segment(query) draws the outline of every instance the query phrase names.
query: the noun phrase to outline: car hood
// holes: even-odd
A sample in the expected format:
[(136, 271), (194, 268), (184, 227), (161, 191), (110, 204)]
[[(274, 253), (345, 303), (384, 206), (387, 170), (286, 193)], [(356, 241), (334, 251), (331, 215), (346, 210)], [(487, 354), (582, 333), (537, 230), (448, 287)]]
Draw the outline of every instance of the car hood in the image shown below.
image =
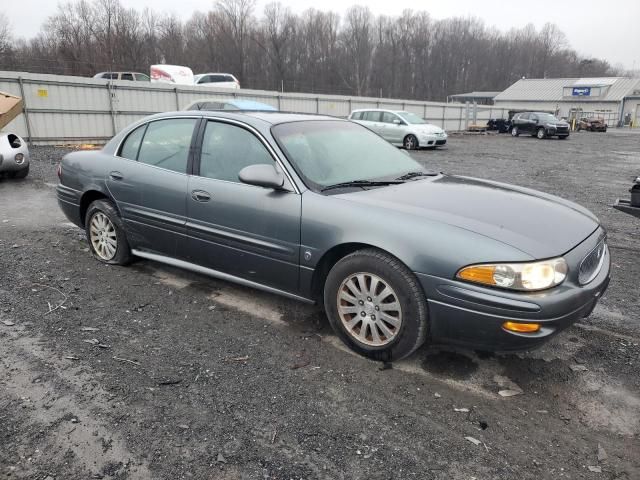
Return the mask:
[(443, 129), (435, 125), (427, 124), (415, 124), (411, 126), (417, 131), (423, 133), (429, 134), (440, 133), (444, 133)]
[[(541, 192), (500, 183), (465, 177), (442, 175), (431, 179), (411, 181), (403, 184), (338, 195), (343, 199), (417, 217), (429, 221), (441, 222), (491, 238), (515, 248), (536, 259), (548, 258), (565, 254), (594, 232), (599, 226), (599, 220), (586, 209), (574, 203)], [(505, 258), (494, 261), (509, 261)]]

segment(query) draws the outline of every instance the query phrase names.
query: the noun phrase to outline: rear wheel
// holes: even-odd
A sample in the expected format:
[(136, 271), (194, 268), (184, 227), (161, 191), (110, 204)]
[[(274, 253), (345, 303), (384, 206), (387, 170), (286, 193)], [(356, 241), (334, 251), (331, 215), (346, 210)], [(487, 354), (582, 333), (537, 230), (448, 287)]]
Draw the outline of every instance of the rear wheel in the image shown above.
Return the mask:
[(419, 145), (417, 137), (411, 134), (405, 137), (403, 141), (403, 145), (406, 150), (413, 150), (417, 149)]
[(124, 265), (131, 262), (132, 256), (121, 219), (116, 209), (112, 203), (106, 200), (96, 200), (88, 207), (85, 219), (85, 230), (90, 250), (95, 258), (104, 263), (118, 265)]
[(381, 251), (373, 249), (367, 249), (354, 252), (337, 262), (328, 274), (324, 289), (324, 304), (330, 323), (337, 334), (351, 349), (364, 356), (381, 361), (391, 361), (406, 357), (424, 343), (427, 335), (427, 311), (426, 298), (415, 276), (405, 265), (395, 258)]
[(536, 133), (536, 137), (539, 139), (543, 139), (546, 137), (546, 133), (544, 128), (539, 128)]
[(511, 135), (514, 137), (516, 137), (520, 135), (518, 127), (514, 126), (511, 130)]

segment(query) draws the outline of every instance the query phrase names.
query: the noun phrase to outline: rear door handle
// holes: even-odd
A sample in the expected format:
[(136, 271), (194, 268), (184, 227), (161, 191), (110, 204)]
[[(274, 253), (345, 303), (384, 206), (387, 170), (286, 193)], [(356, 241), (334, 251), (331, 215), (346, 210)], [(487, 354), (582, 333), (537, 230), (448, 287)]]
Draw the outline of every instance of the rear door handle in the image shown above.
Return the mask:
[(211, 195), (208, 192), (200, 190), (194, 190), (191, 192), (191, 196), (195, 201), (202, 202), (207, 202), (211, 199)]
[(109, 175), (111, 179), (116, 180), (122, 180), (123, 178), (123, 174), (117, 171), (111, 171)]

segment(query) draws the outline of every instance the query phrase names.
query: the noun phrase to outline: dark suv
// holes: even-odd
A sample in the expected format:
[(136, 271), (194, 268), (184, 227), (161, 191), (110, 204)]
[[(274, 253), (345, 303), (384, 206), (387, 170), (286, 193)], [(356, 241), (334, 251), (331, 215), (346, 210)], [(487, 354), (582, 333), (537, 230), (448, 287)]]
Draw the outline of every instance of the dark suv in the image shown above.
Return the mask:
[(556, 117), (548, 113), (540, 112), (522, 112), (515, 114), (511, 122), (511, 133), (515, 138), (521, 134), (529, 134), (540, 139), (548, 137), (556, 136), (561, 139), (565, 139), (570, 135), (569, 125), (566, 121), (557, 119)]

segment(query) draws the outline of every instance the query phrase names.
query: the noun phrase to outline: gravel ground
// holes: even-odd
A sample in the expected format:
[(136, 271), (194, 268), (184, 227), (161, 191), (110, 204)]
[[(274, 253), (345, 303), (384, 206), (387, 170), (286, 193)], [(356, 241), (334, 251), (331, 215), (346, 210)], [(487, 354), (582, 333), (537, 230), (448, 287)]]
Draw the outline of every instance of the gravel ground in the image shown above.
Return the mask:
[[(446, 149), (414, 153), (415, 158), (433, 169), (509, 182), (546, 191), (581, 203), (596, 213), (610, 233), (614, 275), (610, 288), (592, 315), (536, 351), (511, 356), (425, 347), (389, 369), (351, 354), (338, 342), (317, 308), (142, 260), (127, 268), (102, 266), (91, 258), (82, 231), (68, 223), (57, 208), (54, 193), (56, 163), (66, 150), (34, 147), (31, 176), (24, 181), (0, 181), (0, 479), (388, 479), (640, 479), (640, 261), (640, 221), (609, 208), (617, 196), (626, 196), (632, 178), (640, 173), (640, 134), (611, 131), (605, 134), (579, 133), (564, 141), (489, 135), (453, 135)], [(516, 383), (523, 394), (503, 399), (497, 392)]]

